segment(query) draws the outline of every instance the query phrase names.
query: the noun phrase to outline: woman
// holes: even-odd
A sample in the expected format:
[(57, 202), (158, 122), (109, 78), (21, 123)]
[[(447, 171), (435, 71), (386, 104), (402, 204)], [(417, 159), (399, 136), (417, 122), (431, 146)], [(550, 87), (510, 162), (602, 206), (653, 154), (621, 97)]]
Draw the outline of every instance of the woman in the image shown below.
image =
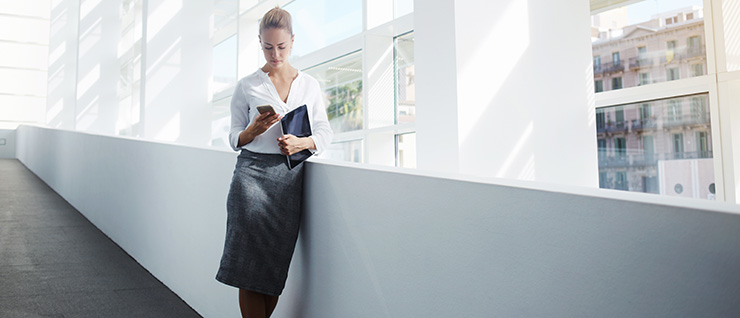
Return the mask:
[[(239, 304), (243, 317), (270, 317), (284, 288), (290, 262), (294, 251), (299, 228), (302, 195), (303, 163), (289, 171), (285, 156), (308, 149), (318, 154), (331, 143), (332, 133), (327, 117), (322, 90), (315, 79), (291, 66), (288, 60), (294, 40), (290, 14), (277, 6), (266, 13), (260, 23), (259, 34), (260, 43), (267, 63), (255, 72), (239, 81), (231, 101), (231, 112), (232, 120), (229, 138), (233, 150), (240, 150), (227, 201), (227, 227), (224, 251), (216, 279), (225, 284), (239, 288)], [(313, 136), (302, 138), (291, 135), (282, 135), (278, 122), (284, 114), (304, 104), (307, 108)], [(270, 104), (276, 113), (258, 113), (256, 106)]]

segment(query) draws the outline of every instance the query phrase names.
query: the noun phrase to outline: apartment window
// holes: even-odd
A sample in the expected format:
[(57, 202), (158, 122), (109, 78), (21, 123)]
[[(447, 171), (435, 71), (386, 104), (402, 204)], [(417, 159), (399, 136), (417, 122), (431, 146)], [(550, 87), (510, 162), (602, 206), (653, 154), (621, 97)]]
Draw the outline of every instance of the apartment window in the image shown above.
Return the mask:
[(640, 118), (643, 124), (643, 125), (649, 120), (652, 118), (652, 109), (650, 104), (649, 103), (645, 103), (640, 105)]
[(627, 173), (624, 171), (618, 171), (616, 174), (615, 189), (620, 190), (629, 190), (627, 178)]
[(677, 68), (668, 68), (667, 71), (666, 75), (667, 81), (679, 80), (679, 69)]
[(409, 168), (416, 168), (416, 133), (409, 133), (403, 134), (396, 135), (396, 166), (400, 167)]
[(624, 113), (624, 109), (620, 108), (617, 108), (615, 115), (616, 126), (619, 128), (625, 127), (624, 126), (625, 122)]
[(642, 138), (644, 162), (647, 164), (654, 164), (654, 143), (653, 136), (645, 135)]
[(620, 77), (615, 77), (617, 78), (612, 78), (611, 82), (612, 86), (612, 90), (622, 89), (622, 78)]
[(682, 121), (682, 117), (681, 100), (679, 99), (672, 99), (667, 102), (668, 104), (667, 111), (668, 117), (667, 115), (667, 120), (669, 123), (678, 122)]
[(626, 155), (627, 151), (626, 150), (626, 139), (622, 137), (617, 137), (619, 138), (614, 138), (615, 150), (615, 154), (617, 158), (619, 158), (624, 159)]
[(704, 75), (704, 71), (703, 64), (695, 64), (691, 65), (691, 76), (693, 77), (700, 76)]
[(415, 122), (415, 78), (414, 55), (414, 41), (413, 32), (405, 35), (397, 37), (394, 42), (395, 60), (395, 76), (396, 108), (396, 124)]
[(612, 55), (612, 62), (614, 66), (618, 66), (621, 65), (620, 52), (613, 52)]
[(603, 80), (596, 80), (594, 83), (595, 92), (598, 93), (598, 92), (602, 92), (604, 90), (603, 87)]
[(698, 158), (711, 158), (709, 138), (708, 137), (708, 133), (704, 131), (700, 131), (696, 133), (697, 140), (697, 144)]
[(646, 72), (643, 72), (639, 74), (639, 85), (646, 85), (650, 83), (650, 73)]
[(702, 52), (700, 51), (702, 47), (701, 43), (700, 36), (692, 36), (687, 39), (687, 53), (690, 55), (697, 55)]
[(689, 13), (687, 14), (686, 15), (686, 20), (692, 20), (694, 19), (694, 15), (693, 13)]
[(709, 119), (708, 115), (706, 112), (706, 99), (700, 96), (694, 96), (696, 97), (691, 97), (690, 101), (690, 105), (692, 117), (693, 121), (700, 124), (707, 123)]
[[(714, 182), (714, 176), (705, 172), (713, 170), (711, 128), (708, 106), (708, 93), (699, 94), (596, 108), (597, 128), (601, 117), (607, 119), (607, 114), (613, 114), (616, 122), (623, 117), (625, 122), (639, 123), (632, 125), (630, 130), (621, 130), (597, 129), (598, 153), (601, 157), (604, 153), (615, 154), (611, 157), (598, 159), (599, 173), (605, 173), (609, 176), (615, 176), (619, 172), (625, 172), (625, 178), (636, 183), (628, 190), (651, 193), (671, 193), (668, 188), (660, 188), (670, 186), (666, 180), (674, 180), (678, 178), (695, 178), (701, 184), (709, 184)], [(693, 120), (682, 120), (681, 105), (691, 105), (692, 114), (705, 114)], [(690, 164), (672, 161), (680, 159), (698, 160)], [(616, 188), (616, 182), (604, 184), (605, 188)], [(689, 143), (684, 143), (684, 135), (692, 138)], [(695, 197), (707, 199), (706, 194), (700, 193)], [(691, 164), (701, 169), (692, 168)], [(608, 140), (604, 143), (598, 140)]]
[(640, 46), (642, 47), (638, 47), (638, 59), (641, 60), (645, 60), (647, 57), (647, 48), (644, 46)]
[(599, 72), (601, 69), (601, 56), (594, 56), (593, 59), (593, 64), (594, 70), (595, 72)]
[(330, 124), (335, 133), (340, 133), (363, 129), (364, 125), (363, 110), (362, 56), (360, 51), (345, 56), (319, 65), (305, 70), (305, 72), (316, 78), (325, 94), (327, 101), (327, 113)]
[(601, 130), (605, 129), (606, 125), (605, 116), (604, 112), (597, 112), (596, 115), (596, 120), (597, 130)]
[(666, 18), (665, 20), (665, 24), (668, 25), (672, 24), (673, 23), (673, 19), (671, 18)]
[(683, 134), (679, 133), (672, 134), (673, 150), (674, 154), (676, 154), (676, 159), (681, 159), (683, 158), (682, 154), (684, 153)]
[(597, 146), (599, 158), (601, 161), (601, 159), (606, 157), (607, 156), (607, 152), (606, 139), (600, 138), (601, 139), (597, 139)]

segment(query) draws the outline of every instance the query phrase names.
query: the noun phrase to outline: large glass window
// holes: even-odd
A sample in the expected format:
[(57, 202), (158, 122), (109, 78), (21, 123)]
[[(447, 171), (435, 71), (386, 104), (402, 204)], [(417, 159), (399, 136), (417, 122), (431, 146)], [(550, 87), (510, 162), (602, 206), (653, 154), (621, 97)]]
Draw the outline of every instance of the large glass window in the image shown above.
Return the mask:
[[(602, 108), (597, 109), (597, 131), (600, 185), (605, 188), (699, 198), (711, 198), (709, 188), (714, 182), (710, 115), (707, 106), (709, 95), (705, 93)], [(605, 128), (598, 129), (599, 118), (608, 118)], [(684, 116), (683, 107), (691, 107), (691, 116)], [(613, 125), (609, 118), (615, 118)]]
[(394, 47), (396, 56), (395, 61), (396, 113), (396, 122), (399, 123), (415, 122), (415, 79), (414, 56), (414, 48), (413, 33), (396, 38)]
[(362, 56), (361, 52), (356, 52), (329, 62), (324, 63), (304, 71), (317, 79), (326, 96), (327, 114), (332, 128), (335, 133), (339, 133), (363, 129), (363, 105)]
[(363, 19), (362, 12), (362, 0), (296, 0), (283, 7), (291, 13), (293, 22), (293, 31), (296, 35), (292, 57), (297, 58), (361, 32)]
[[(597, 68), (594, 60), (594, 81), (618, 77), (624, 78), (624, 82), (606, 89), (618, 89), (680, 79), (679, 70), (691, 70), (691, 73), (685, 73), (683, 77), (703, 75), (707, 63), (705, 44), (702, 38), (704, 31), (703, 0), (652, 0), (650, 1), (628, 1), (628, 5), (592, 15), (592, 46), (593, 56), (611, 56), (609, 64)], [(699, 65), (690, 69), (688, 65)]]

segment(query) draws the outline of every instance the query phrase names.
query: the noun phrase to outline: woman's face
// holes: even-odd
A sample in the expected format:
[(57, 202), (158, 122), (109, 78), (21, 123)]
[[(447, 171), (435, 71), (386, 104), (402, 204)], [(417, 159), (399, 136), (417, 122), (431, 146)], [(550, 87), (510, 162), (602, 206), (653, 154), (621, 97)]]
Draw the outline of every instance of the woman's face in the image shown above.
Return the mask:
[(263, 31), (260, 36), (260, 41), (265, 58), (269, 66), (274, 69), (278, 69), (287, 64), (291, 51), (294, 37), (287, 32), (286, 30), (278, 28), (270, 28)]

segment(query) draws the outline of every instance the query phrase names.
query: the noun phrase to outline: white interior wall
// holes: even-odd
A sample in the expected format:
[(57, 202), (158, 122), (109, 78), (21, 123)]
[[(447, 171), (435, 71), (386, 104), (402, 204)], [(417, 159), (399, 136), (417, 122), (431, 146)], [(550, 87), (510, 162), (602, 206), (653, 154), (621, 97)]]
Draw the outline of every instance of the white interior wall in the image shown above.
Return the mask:
[(12, 158), (16, 158), (15, 129), (0, 129), (0, 158), (5, 158), (7, 159)]
[(209, 103), (209, 87), (212, 76), (212, 42), (210, 38), (211, 21), (213, 12), (213, 1), (149, 0), (147, 10), (146, 52), (145, 109), (144, 131), (146, 139), (173, 142), (196, 146), (205, 146), (210, 144), (211, 123), (211, 109)]
[[(425, 175), (415, 171), (367, 165), (333, 164), (314, 160), (307, 164), (303, 224), (285, 291), (278, 305), (275, 317), (501, 317), (541, 316), (556, 317), (663, 317), (690, 316), (735, 317), (739, 315), (740, 210), (737, 205), (635, 193), (510, 180), (477, 178), (451, 179), (449, 174)], [(19, 159), (134, 258), (205, 317), (238, 317), (237, 290), (217, 283), (214, 278), (222, 250), (225, 227), (225, 200), (235, 160), (234, 153), (21, 125), (17, 131)]]
[[(440, 152), (452, 152), (460, 164), (456, 170), (465, 174), (597, 187), (597, 171), (594, 104), (592, 88), (591, 45), (589, 41), (589, 3), (585, 0), (554, 1), (540, 0), (516, 0), (489, 2), (470, 0), (447, 0), (443, 5), (415, 2), (417, 93), (419, 99), (418, 122), (419, 167), (446, 170), (452, 162), (429, 158)], [(454, 34), (437, 35), (442, 27), (454, 29)], [(447, 47), (454, 48), (455, 53), (440, 51)], [(449, 147), (454, 137), (457, 147)], [(449, 134), (450, 129), (456, 132), (457, 136)]]

